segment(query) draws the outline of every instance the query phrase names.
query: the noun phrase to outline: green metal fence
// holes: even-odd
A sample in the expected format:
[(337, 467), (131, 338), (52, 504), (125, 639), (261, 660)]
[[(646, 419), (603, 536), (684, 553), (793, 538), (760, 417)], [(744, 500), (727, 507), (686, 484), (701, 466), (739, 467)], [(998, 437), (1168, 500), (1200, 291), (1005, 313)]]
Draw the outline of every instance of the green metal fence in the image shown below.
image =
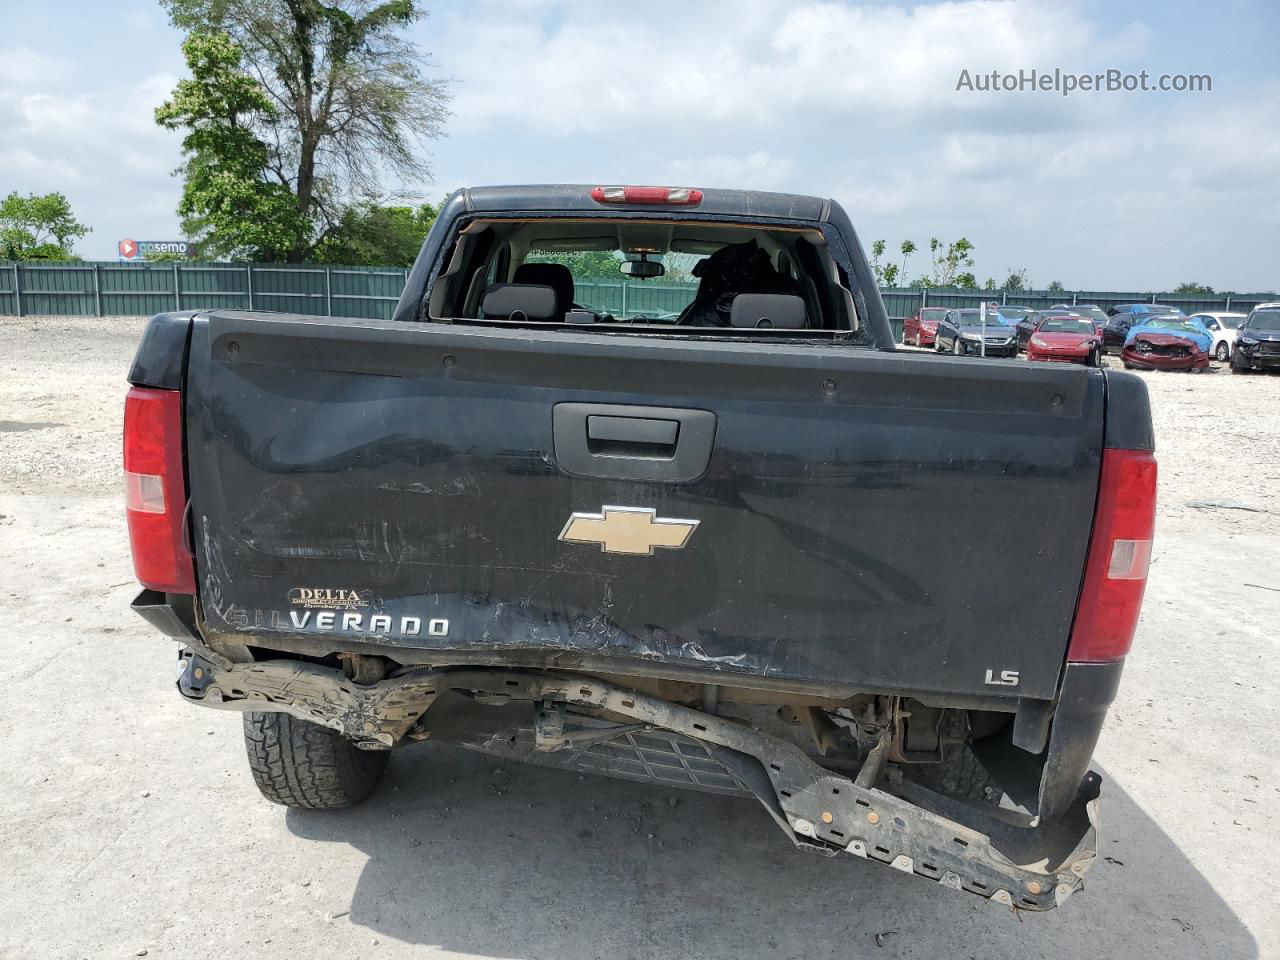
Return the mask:
[(403, 288), (408, 270), (400, 267), (358, 267), (302, 264), (156, 263), (86, 262), (68, 263), (0, 262), (0, 315), (148, 315), (171, 310), (226, 308), (268, 310), (306, 314), (389, 318)]
[[(148, 315), (175, 309), (233, 308), (389, 319), (409, 272), (405, 268), (278, 264), (82, 262), (78, 263), (0, 262), (0, 315)], [(1211, 310), (1247, 311), (1259, 302), (1278, 299), (1275, 293), (1225, 294), (1191, 297), (1160, 293), (1030, 291), (1015, 293), (993, 291), (887, 288), (880, 292), (898, 333), (903, 318), (922, 306), (975, 307), (984, 301), (1041, 308), (1059, 304), (1094, 304), (1104, 309), (1119, 303), (1150, 302), (1177, 306), (1189, 313)], [(603, 313), (677, 314), (690, 300), (697, 285), (618, 280), (577, 283), (576, 301)]]

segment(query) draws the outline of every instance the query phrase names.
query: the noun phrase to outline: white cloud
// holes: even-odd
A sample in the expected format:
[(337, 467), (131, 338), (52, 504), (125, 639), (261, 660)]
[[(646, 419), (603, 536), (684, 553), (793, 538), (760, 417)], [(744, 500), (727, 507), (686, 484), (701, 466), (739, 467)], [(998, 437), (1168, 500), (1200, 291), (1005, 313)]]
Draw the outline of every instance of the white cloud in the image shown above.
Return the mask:
[[(649, 8), (645, 17), (573, 16), (548, 22), (537, 8), (501, 15), (446, 19), (441, 58), (446, 71), (466, 79), (455, 89), (457, 122), (469, 128), (494, 123), (528, 123), (563, 136), (629, 127), (650, 128), (670, 121), (774, 123), (797, 111), (852, 117), (907, 108), (998, 111), (1009, 105), (999, 97), (956, 93), (959, 71), (1062, 66), (1078, 71), (1131, 58), (1148, 43), (1147, 31), (1139, 27), (1105, 33), (1069, 5), (1038, 1), (970, 0), (907, 8), (886, 5), (851, 7), (834, 3), (787, 4), (771, 1), (748, 6), (715, 4)], [(484, 70), (466, 68), (483, 61)]]
[[(79, 243), (78, 251), (87, 255), (106, 255), (117, 236), (151, 234), (163, 236), (176, 234), (176, 201), (181, 185), (169, 175), (178, 162), (178, 137), (155, 126), (152, 113), (176, 83), (172, 74), (156, 73), (108, 90), (61, 92), (52, 81), (43, 86), (25, 79), (18, 85), (0, 84), (0, 189), (25, 193), (64, 192), (79, 219), (94, 228), (94, 234)], [(54, 62), (44, 75), (51, 78), (71, 70)]]

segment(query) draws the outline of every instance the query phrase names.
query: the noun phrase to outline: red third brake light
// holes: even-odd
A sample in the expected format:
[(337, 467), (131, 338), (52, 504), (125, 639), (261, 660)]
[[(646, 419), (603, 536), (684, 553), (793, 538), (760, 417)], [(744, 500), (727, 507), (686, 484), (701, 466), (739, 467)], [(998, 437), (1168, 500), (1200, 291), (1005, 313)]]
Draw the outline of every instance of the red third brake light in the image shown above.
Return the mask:
[(592, 199), (599, 203), (622, 204), (679, 205), (691, 206), (700, 204), (702, 200), (702, 191), (690, 188), (644, 186), (597, 186), (591, 192)]
[(1130, 649), (1142, 602), (1150, 559), (1155, 513), (1157, 467), (1153, 454), (1143, 451), (1105, 449), (1103, 455), (1092, 538), (1068, 653), (1069, 662), (1104, 662), (1122, 659)]
[(178, 391), (132, 387), (126, 397), (124, 421), (124, 458), (126, 510), (135, 574), (141, 585), (154, 590), (175, 593), (195, 593), (192, 559), (184, 543), (183, 524), (186, 500), (182, 458), (182, 416), (181, 395)]

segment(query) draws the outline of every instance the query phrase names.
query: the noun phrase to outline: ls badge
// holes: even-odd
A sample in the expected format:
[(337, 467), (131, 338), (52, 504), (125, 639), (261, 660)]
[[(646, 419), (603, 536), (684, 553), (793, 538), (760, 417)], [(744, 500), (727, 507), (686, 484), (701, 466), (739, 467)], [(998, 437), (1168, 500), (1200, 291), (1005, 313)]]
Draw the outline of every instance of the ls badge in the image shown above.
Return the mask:
[(595, 543), (600, 545), (602, 552), (620, 554), (653, 556), (655, 547), (680, 550), (686, 546), (700, 521), (657, 517), (655, 509), (614, 506), (603, 506), (601, 514), (574, 512), (558, 537), (559, 541), (579, 543)]

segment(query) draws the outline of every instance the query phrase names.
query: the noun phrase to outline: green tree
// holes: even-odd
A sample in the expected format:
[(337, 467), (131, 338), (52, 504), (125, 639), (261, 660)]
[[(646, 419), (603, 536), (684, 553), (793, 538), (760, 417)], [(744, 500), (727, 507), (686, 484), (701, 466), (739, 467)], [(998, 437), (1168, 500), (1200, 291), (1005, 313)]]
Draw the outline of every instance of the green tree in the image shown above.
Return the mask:
[[(425, 14), (410, 0), (160, 0), (175, 27), (189, 32), (189, 42), (220, 45), (218, 57), (189, 60), (193, 79), (182, 82), (158, 119), (163, 125), (206, 134), (184, 146), (187, 160), (182, 172), (199, 183), (184, 214), (199, 230), (207, 251), (234, 249), (245, 255), (301, 261), (343, 228), (352, 229), (385, 202), (384, 176), (417, 185), (430, 177), (423, 144), (440, 135), (448, 101), (447, 84), (423, 77), (429, 61), (405, 35), (405, 29)], [(251, 210), (241, 218), (259, 221), (270, 235), (255, 243), (240, 235), (220, 213), (232, 207)], [(219, 102), (214, 95), (223, 88), (235, 96), (229, 103)], [(284, 194), (294, 209), (286, 213), (280, 206)], [(183, 93), (205, 92), (198, 104)], [(229, 148), (230, 139), (238, 140), (243, 154)]]
[(1048, 292), (1057, 293), (1065, 292), (1065, 286), (1059, 281), (1055, 280), (1050, 282), (1046, 288)]
[(65, 260), (76, 259), (73, 250), (74, 241), (88, 234), (90, 229), (77, 221), (72, 213), (69, 201), (63, 194), (55, 192), (42, 195), (32, 194), (24, 197), (13, 191), (0, 204), (0, 259), (15, 260)]
[(978, 285), (976, 277), (972, 272), (967, 272), (956, 275), (951, 285), (964, 289), (976, 289)]
[(288, 185), (267, 178), (272, 149), (253, 131), (270, 122), (277, 112), (258, 81), (242, 72), (242, 52), (225, 33), (196, 33), (187, 38), (182, 47), (192, 77), (179, 82), (170, 99), (155, 110), (156, 122), (169, 129), (188, 131), (182, 142), (184, 186), (178, 209), (186, 234), (198, 240), (205, 256), (273, 260), (282, 259), (295, 250), (310, 230)]
[(1181, 283), (1171, 292), (1180, 295), (1188, 295), (1192, 296), (1201, 295), (1213, 295), (1215, 292), (1213, 287), (1200, 284), (1196, 282)]
[(905, 278), (907, 274), (907, 262), (911, 254), (918, 250), (914, 242), (910, 240), (904, 240), (900, 246), (900, 251), (902, 255), (902, 262), (900, 270), (900, 275)]
[(973, 244), (964, 237), (949, 243), (932, 236), (930, 240), (930, 252), (932, 264), (932, 285), (940, 287), (961, 286), (969, 288), (976, 287), (976, 280), (971, 273), (960, 272), (973, 265)]
[(1029, 289), (1030, 285), (1026, 268), (1020, 268), (1015, 270), (1011, 268), (1004, 282), (1001, 286), (1001, 289), (1007, 292), (1021, 292)]
[(320, 263), (367, 265), (411, 266), (421, 248), (423, 242), (437, 215), (438, 209), (426, 203), (418, 207), (363, 204), (347, 209), (340, 221), (316, 247), (311, 259)]
[(883, 268), (880, 261), (886, 250), (886, 242), (882, 239), (872, 242), (872, 254), (870, 264), (878, 286), (884, 286), (885, 284), (883, 277)]
[(900, 267), (896, 264), (889, 263), (883, 266), (882, 273), (881, 285), (885, 287), (895, 287), (898, 278)]

